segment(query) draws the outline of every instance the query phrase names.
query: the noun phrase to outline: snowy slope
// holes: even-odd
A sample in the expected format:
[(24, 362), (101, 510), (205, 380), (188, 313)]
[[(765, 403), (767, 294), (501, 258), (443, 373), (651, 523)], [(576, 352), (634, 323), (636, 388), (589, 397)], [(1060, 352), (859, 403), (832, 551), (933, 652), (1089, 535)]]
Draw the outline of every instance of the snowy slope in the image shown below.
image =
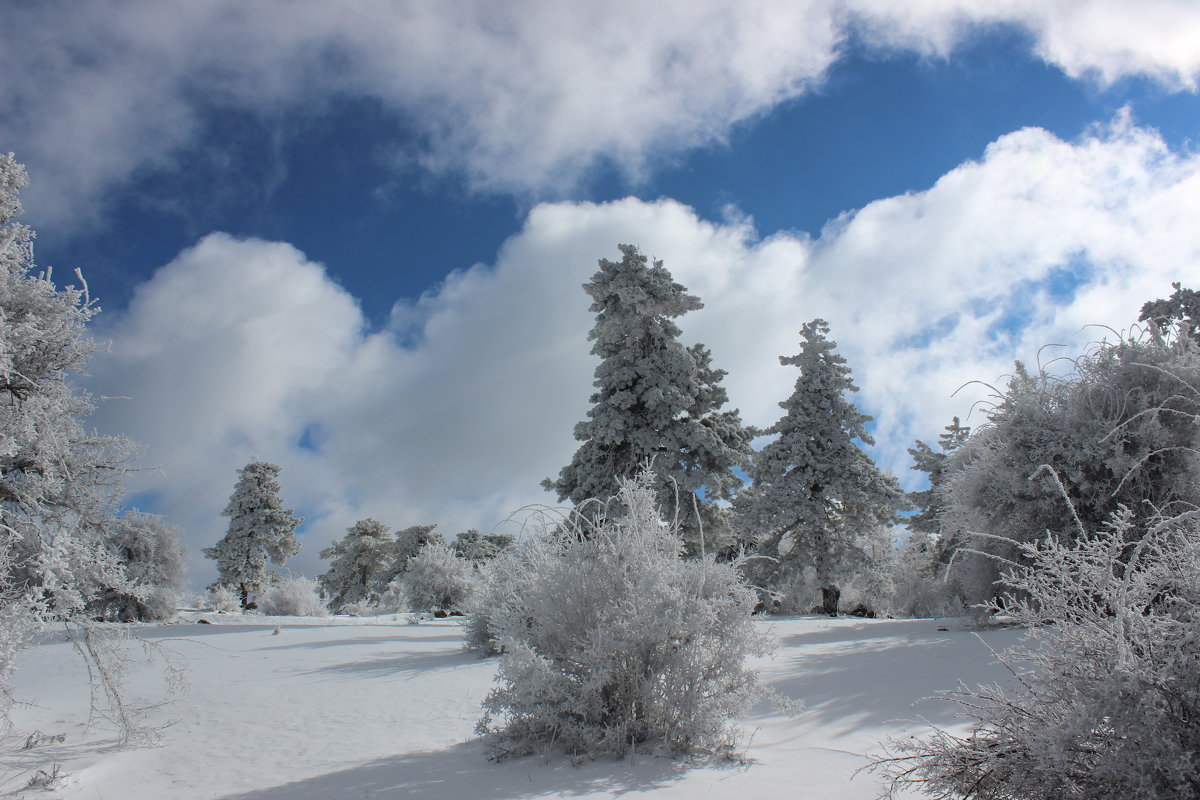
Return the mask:
[[(881, 789), (874, 775), (855, 772), (882, 738), (919, 730), (917, 716), (945, 725), (954, 721), (949, 704), (914, 702), (958, 683), (1003, 680), (1004, 674), (979, 636), (943, 621), (792, 618), (764, 622), (779, 640), (778, 652), (759, 664), (768, 685), (807, 708), (792, 719), (763, 702), (742, 720), (748, 743), (745, 764), (726, 766), (681, 763), (640, 754), (621, 761), (596, 761), (573, 767), (563, 756), (490, 764), (472, 733), (481, 700), (490, 688), (495, 664), (461, 651), (461, 624), (448, 619), (409, 625), (404, 618), (305, 620), (229, 615), (204, 615), (219, 624), (182, 623), (134, 628), (136, 638), (163, 645), (187, 668), (189, 685), (169, 706), (148, 712), (152, 720), (175, 723), (161, 731), (159, 747), (115, 750), (112, 726), (100, 720), (88, 728), (88, 689), (82, 663), (61, 637), (24, 652), (18, 662), (18, 697), (34, 702), (15, 711), (18, 732), (67, 733), (67, 741), (8, 759), (8, 768), (59, 761), (72, 776), (53, 796), (71, 799), (237, 798), (243, 800), (362, 800), (366, 798), (635, 798), (654, 791), (654, 798), (833, 800), (875, 798)], [(162, 666), (148, 663), (134, 641), (129, 693), (148, 703), (163, 697)], [(1014, 630), (983, 633), (988, 646), (1001, 649), (1017, 640)]]

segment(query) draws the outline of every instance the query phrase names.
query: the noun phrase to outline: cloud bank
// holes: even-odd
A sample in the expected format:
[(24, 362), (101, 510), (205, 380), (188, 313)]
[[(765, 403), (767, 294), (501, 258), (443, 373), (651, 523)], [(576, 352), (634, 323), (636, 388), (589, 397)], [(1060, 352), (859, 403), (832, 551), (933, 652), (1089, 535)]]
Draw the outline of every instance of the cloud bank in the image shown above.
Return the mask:
[[(908, 480), (906, 449), (917, 436), (931, 441), (954, 414), (964, 416), (984, 390), (974, 387), (950, 397), (967, 380), (996, 380), (1018, 358), (1033, 362), (1041, 345), (1060, 341), (1071, 355), (1103, 334), (1088, 323), (1128, 328), (1143, 301), (1168, 294), (1171, 280), (1190, 282), (1200, 257), (1200, 155), (1172, 153), (1156, 133), (1121, 119), (1075, 142), (1065, 142), (1039, 129), (1020, 130), (995, 141), (979, 160), (962, 164), (925, 191), (883, 199), (833, 221), (817, 234), (778, 234), (762, 240), (748, 219), (713, 223), (673, 200), (539, 204), (489, 264), (456, 272), (416, 302), (397, 305), (388, 329), (368, 331), (356, 302), (324, 270), (290, 245), (211, 234), (158, 271), (123, 312), (107, 316), (99, 333), (112, 344), (93, 361), (93, 391), (132, 398), (107, 402), (95, 422), (148, 445), (145, 462), (162, 468), (137, 475), (131, 487), (185, 529), (192, 548), (209, 545), (224, 533), (223, 509), (238, 468), (254, 455), (282, 464), (285, 499), (309, 518), (298, 568), (319, 572), (318, 550), (358, 518), (373, 516), (395, 526), (438, 521), (449, 536), (469, 526), (490, 530), (525, 503), (553, 501), (538, 485), (571, 458), (573, 425), (586, 414), (594, 361), (585, 338), (592, 322), (581, 285), (620, 242), (632, 242), (664, 263), (707, 307), (681, 319), (685, 342), (704, 341), (728, 376), (730, 398), (750, 424), (771, 424), (797, 376), (776, 358), (797, 351), (799, 325), (817, 315), (826, 318), (861, 387), (858, 404), (877, 417), (877, 458)], [(197, 580), (211, 578), (209, 565), (197, 564)]]
[(1010, 26), (1027, 32), (1036, 55), (1068, 73), (1104, 86), (1131, 75), (1146, 76), (1170, 90), (1195, 89), (1200, 71), (1200, 6), (1190, 0), (1090, 0), (895, 1), (889, 0), (666, 0), (659, 2), (554, 3), (544, 0), (450, 3), (364, 1), (348, 5), (309, 0), (289, 2), (102, 0), (85, 4), (50, 1), (7, 6), (5, 46), (0, 51), (0, 137), (29, 167), (33, 179), (25, 204), (39, 224), (78, 225), (102, 212), (102, 192), (148, 170), (183, 169), (199, 142), (205, 109), (249, 110), (280, 130), (291, 113), (319, 115), (337, 98), (369, 98), (410, 124), (415, 139), (398, 144), (397, 160), (465, 178), (474, 188), (541, 197), (561, 196), (598, 164), (610, 164), (634, 180), (661, 159), (725, 139), (735, 126), (816, 88), (855, 35), (877, 47), (946, 57), (986, 26)]

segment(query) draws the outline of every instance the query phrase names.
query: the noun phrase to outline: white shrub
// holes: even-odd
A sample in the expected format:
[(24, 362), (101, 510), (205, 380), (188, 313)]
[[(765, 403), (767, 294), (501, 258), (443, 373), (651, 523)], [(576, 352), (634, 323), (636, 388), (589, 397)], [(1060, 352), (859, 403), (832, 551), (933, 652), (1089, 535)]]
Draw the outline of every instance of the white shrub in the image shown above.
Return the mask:
[(469, 562), (455, 555), (454, 551), (443, 542), (431, 542), (423, 547), (409, 562), (402, 581), (410, 609), (414, 611), (462, 611), (476, 587), (476, 576)]
[(975, 720), (972, 732), (963, 738), (938, 729), (928, 738), (893, 743), (894, 755), (880, 762), (890, 774), (893, 792), (913, 784), (935, 796), (1003, 800), (1195, 800), (1200, 797), (1200, 552), (1200, 512), (1192, 512), (1164, 521), (1150, 521), (1139, 531), (1132, 511), (1122, 508), (1096, 534), (1081, 534), (1072, 545), (1050, 538), (1020, 547), (1027, 565), (1005, 574), (1004, 612), (1030, 628), (1031, 643), (1006, 653), (1003, 659), (1019, 680), (1016, 692), (993, 686), (955, 692), (951, 695)]
[(259, 609), (264, 615), (297, 616), (313, 616), (320, 617), (327, 616), (329, 612), (325, 600), (316, 581), (305, 577), (293, 577), (281, 581), (272, 586), (262, 597), (259, 603)]
[(231, 589), (221, 584), (215, 584), (207, 588), (206, 594), (202, 596), (202, 608), (211, 611), (232, 612), (241, 610), (239, 595)]
[(614, 504), (622, 515), (591, 524), (581, 520), (535, 533), (498, 561), (486, 595), (493, 603), (486, 616), (487, 635), (471, 634), (486, 641), (491, 636), (503, 650), (495, 688), (484, 702), (485, 713), (476, 730), (487, 736), (491, 757), (502, 758), (556, 745), (575, 755), (622, 754), (642, 742), (671, 753), (726, 752), (736, 741), (730, 721), (758, 691), (757, 675), (745, 666), (746, 655), (766, 653), (769, 642), (750, 621), (756, 595), (741, 582), (734, 566), (708, 559), (680, 559), (683, 544), (677, 532), (661, 525), (650, 479), (643, 475), (637, 483), (625, 482)]

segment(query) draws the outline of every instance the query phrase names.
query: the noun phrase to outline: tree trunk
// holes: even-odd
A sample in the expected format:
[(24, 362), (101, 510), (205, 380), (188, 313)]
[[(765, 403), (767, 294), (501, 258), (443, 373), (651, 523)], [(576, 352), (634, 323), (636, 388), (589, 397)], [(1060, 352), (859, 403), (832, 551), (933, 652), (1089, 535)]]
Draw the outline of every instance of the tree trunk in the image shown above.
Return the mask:
[(833, 616), (837, 616), (840, 599), (840, 589), (835, 585), (831, 584), (820, 588), (822, 596), (822, 606), (823, 612)]

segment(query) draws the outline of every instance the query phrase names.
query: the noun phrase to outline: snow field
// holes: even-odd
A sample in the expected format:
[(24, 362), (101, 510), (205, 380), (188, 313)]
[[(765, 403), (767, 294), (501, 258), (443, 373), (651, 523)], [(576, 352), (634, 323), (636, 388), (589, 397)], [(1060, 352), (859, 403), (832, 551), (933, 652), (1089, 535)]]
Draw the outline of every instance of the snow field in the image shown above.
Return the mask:
[[(885, 737), (920, 731), (919, 716), (942, 725), (954, 724), (953, 708), (945, 703), (916, 701), (959, 684), (1003, 680), (1006, 674), (990, 653), (1014, 643), (1021, 634), (1008, 630), (973, 633), (946, 621), (797, 617), (761, 621), (780, 642), (776, 654), (757, 661), (766, 685), (807, 707), (791, 718), (770, 702), (759, 702), (741, 721), (747, 744), (744, 764), (719, 765), (673, 761), (638, 752), (620, 761), (602, 760), (573, 765), (564, 755), (490, 763), (473, 733), (481, 700), (490, 689), (496, 660), (481, 660), (461, 649), (462, 626), (459, 620), (435, 620), (412, 625), (404, 617), (308, 619), (186, 613), (184, 623), (132, 626), (134, 640), (159, 643), (186, 666), (188, 686), (165, 707), (148, 712), (149, 719), (162, 725), (159, 747), (117, 750), (111, 725), (101, 721), (88, 727), (88, 688), (83, 664), (61, 636), (21, 653), (16, 676), (18, 698), (33, 703), (17, 707), (13, 716), (18, 732), (67, 733), (67, 741), (9, 758), (8, 768), (59, 762), (72, 776), (53, 796), (69, 800), (162, 800), (166, 798), (223, 798), (227, 800), (360, 800), (364, 798), (637, 798), (653, 791), (655, 798), (864, 800), (877, 797), (881, 786), (874, 774), (854, 774)], [(137, 641), (131, 641), (128, 689), (134, 703), (161, 701), (165, 690), (161, 664), (147, 662)], [(195, 623), (197, 616), (215, 621), (214, 626)]]

